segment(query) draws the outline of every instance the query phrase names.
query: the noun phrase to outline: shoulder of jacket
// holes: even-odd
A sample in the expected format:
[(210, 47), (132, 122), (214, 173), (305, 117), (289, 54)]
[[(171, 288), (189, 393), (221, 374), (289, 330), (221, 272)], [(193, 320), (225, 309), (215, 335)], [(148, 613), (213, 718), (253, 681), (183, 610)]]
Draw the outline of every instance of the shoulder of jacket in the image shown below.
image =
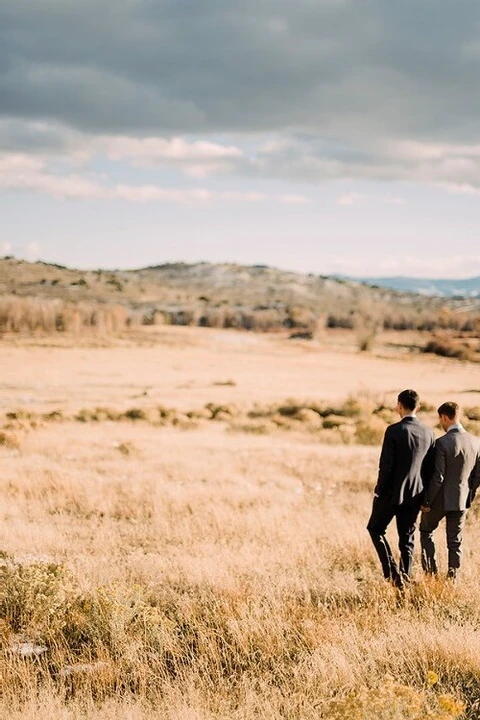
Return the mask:
[(436, 445), (440, 445), (440, 446), (444, 445), (448, 445), (450, 441), (453, 436), (451, 434), (449, 438), (449, 433), (445, 433), (445, 434), (436, 439)]
[(430, 437), (435, 437), (435, 434), (433, 430), (427, 425), (423, 422), (419, 420), (416, 426), (418, 428), (423, 432)]
[(468, 438), (471, 444), (480, 448), (480, 438), (472, 433), (468, 431), (466, 431), (460, 434), (463, 436)]
[(402, 424), (400, 420), (387, 426), (385, 433), (386, 434), (390, 434), (394, 432), (400, 428)]

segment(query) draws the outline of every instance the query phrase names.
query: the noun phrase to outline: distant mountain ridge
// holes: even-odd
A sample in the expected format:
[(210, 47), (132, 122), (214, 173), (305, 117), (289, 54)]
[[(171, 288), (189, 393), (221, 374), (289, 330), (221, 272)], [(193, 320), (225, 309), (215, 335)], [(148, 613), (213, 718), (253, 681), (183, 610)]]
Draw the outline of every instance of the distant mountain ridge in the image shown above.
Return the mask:
[(233, 263), (195, 263), (173, 262), (130, 270), (81, 270), (38, 261), (34, 263), (10, 257), (0, 258), (0, 294), (78, 302), (116, 303), (133, 308), (198, 307), (235, 307), (263, 309), (302, 306), (317, 314), (326, 313), (343, 314), (346, 320), (361, 308), (365, 313), (365, 306), (390, 308), (394, 313), (432, 311), (447, 305), (455, 310), (480, 308), (480, 277), (463, 280), (421, 279), (406, 277), (380, 278), (360, 278), (316, 275), (283, 270), (265, 265), (244, 265)]
[(394, 277), (362, 277), (358, 278), (348, 277), (345, 279), (366, 283), (370, 285), (392, 289), (401, 292), (408, 292), (426, 296), (476, 298), (480, 298), (480, 276), (462, 279), (418, 278), (403, 276), (396, 276)]

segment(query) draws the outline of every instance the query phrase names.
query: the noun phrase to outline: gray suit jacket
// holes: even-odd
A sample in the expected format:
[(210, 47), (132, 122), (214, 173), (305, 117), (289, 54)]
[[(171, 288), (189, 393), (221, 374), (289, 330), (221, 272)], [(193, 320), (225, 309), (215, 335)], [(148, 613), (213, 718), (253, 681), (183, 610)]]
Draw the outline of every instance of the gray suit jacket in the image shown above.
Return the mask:
[(477, 489), (480, 485), (480, 439), (460, 428), (454, 428), (436, 441), (435, 458), (435, 468), (431, 479), (428, 485), (425, 497), (425, 504), (446, 511), (464, 511), (469, 507)]

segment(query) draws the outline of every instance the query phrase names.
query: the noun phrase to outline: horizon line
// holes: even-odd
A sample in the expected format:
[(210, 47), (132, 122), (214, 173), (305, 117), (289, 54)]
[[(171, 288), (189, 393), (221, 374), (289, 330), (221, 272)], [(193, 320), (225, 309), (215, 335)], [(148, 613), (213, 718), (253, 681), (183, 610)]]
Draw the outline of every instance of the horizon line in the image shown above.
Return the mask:
[(189, 267), (200, 265), (221, 266), (231, 266), (275, 270), (299, 275), (312, 276), (368, 283), (378, 280), (392, 280), (403, 279), (434, 282), (462, 282), (480, 279), (480, 275), (454, 277), (399, 274), (381, 274), (377, 275), (367, 274), (358, 275), (335, 272), (322, 272), (299, 270), (259, 262), (253, 263), (240, 262), (228, 260), (218, 261), (201, 260), (189, 261), (179, 259), (128, 268), (95, 266), (89, 267), (72, 266), (57, 262), (42, 259), (30, 260), (26, 258), (18, 257), (13, 254), (7, 254), (0, 258), (5, 261), (12, 260), (32, 265), (41, 264), (66, 270), (82, 272), (135, 272), (177, 265), (183, 265)]

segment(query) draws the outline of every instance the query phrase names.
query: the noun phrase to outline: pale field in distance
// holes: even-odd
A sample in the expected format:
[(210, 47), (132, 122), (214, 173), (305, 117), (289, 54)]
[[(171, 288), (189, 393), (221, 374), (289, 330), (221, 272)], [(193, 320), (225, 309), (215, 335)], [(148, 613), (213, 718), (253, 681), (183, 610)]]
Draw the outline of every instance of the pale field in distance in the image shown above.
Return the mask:
[[(98, 718), (206, 720), (346, 718), (408, 720), (479, 717), (480, 663), (478, 590), (480, 578), (478, 508), (473, 508), (467, 522), (463, 575), (455, 588), (442, 579), (424, 582), (417, 560), (415, 586), (401, 597), (382, 581), (366, 530), (380, 447), (324, 441), (325, 436), (299, 426), (260, 433), (239, 431), (226, 422), (197, 419), (197, 423), (162, 426), (150, 421), (150, 410), (159, 405), (184, 411), (200, 409), (207, 403), (251, 409), (256, 404), (281, 404), (289, 398), (336, 404), (350, 396), (394, 406), (397, 392), (413, 386), (432, 407), (449, 398), (469, 406), (480, 405), (480, 368), (476, 365), (412, 354), (391, 345), (392, 334), (372, 353), (357, 353), (345, 334), (331, 334), (313, 343), (289, 341), (278, 336), (184, 328), (154, 328), (119, 340), (47, 338), (1, 341), (1, 414), (24, 412), (0, 449), (0, 564), (1, 718)], [(94, 407), (145, 409), (147, 420), (74, 421), (75, 412)], [(14, 648), (27, 641), (48, 649), (38, 658), (20, 658)], [(439, 529), (440, 565), (445, 568), (444, 533)], [(57, 421), (46, 421), (40, 415), (59, 411)]]
[[(289, 397), (340, 400), (351, 394), (366, 393), (394, 402), (399, 387), (416, 387), (424, 399), (435, 405), (448, 397), (470, 405), (478, 403), (480, 384), (480, 365), (458, 362), (429, 355), (412, 354), (402, 348), (416, 337), (405, 333), (384, 333), (374, 353), (358, 353), (352, 333), (326, 332), (315, 342), (291, 341), (280, 335), (266, 335), (235, 331), (177, 327), (157, 328), (145, 327), (118, 341), (87, 338), (82, 340), (63, 336), (18, 340), (2, 341), (1, 410), (25, 408), (63, 409), (102, 404), (129, 407), (135, 399), (148, 406), (155, 402), (186, 409), (208, 402), (234, 402), (250, 406), (253, 402), (280, 401)], [(233, 380), (234, 386), (218, 385)], [(139, 397), (146, 390), (149, 396)]]

